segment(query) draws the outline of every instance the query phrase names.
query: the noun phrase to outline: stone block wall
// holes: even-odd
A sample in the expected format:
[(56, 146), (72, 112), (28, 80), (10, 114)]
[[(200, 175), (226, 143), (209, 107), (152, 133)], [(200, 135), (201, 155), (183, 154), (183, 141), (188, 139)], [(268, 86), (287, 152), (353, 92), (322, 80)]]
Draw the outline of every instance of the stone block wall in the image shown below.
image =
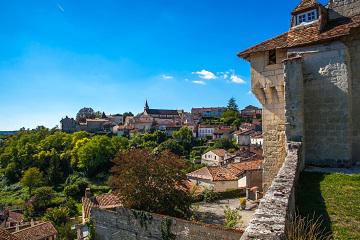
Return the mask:
[(360, 0), (330, 0), (329, 6), (333, 11), (334, 12), (330, 12), (330, 18), (343, 17), (341, 16), (350, 17), (359, 14), (360, 14)]
[(287, 155), (284, 163), (265, 195), (261, 200), (258, 208), (255, 213), (253, 218), (240, 240), (269, 240), (286, 239), (286, 228), (290, 218), (295, 209), (295, 190), (301, 169), (302, 164), (301, 161), (301, 143), (289, 142), (287, 146)]
[(220, 239), (229, 240), (239, 240), (242, 235), (241, 231), (230, 230), (211, 225), (198, 224), (180, 219), (142, 212), (132, 210), (123, 208), (116, 209), (116, 211), (111, 211), (103, 209), (99, 209), (93, 208), (91, 211), (91, 219), (93, 220), (95, 228), (95, 239), (100, 240), (166, 240), (170, 239), (177, 240), (216, 240)]
[(353, 136), (352, 143), (352, 155), (354, 162), (360, 163), (360, 29), (359, 31), (354, 32), (353, 36), (349, 38), (347, 42), (348, 42), (351, 62), (351, 79), (352, 79), (351, 83), (352, 87), (351, 86), (352, 108), (352, 119), (353, 129), (352, 138)]
[(349, 53), (347, 46), (343, 42), (336, 41), (325, 45), (318, 45), (288, 50), (289, 55), (300, 54), (303, 59), (302, 67), (304, 79), (304, 123), (305, 139), (304, 143), (305, 151), (306, 164), (321, 166), (352, 166), (352, 129), (351, 108), (350, 87), (351, 77)]
[(273, 179), (282, 165), (285, 158), (285, 125), (284, 102), (284, 73), (282, 61), (286, 58), (286, 51), (282, 50), (277, 50), (277, 59), (276, 64), (268, 65), (269, 52), (261, 53), (256, 53), (251, 55), (251, 67), (252, 89), (253, 92), (263, 106), (263, 131), (264, 143), (263, 148), (264, 152), (263, 173), (263, 186), (265, 190), (271, 183)]

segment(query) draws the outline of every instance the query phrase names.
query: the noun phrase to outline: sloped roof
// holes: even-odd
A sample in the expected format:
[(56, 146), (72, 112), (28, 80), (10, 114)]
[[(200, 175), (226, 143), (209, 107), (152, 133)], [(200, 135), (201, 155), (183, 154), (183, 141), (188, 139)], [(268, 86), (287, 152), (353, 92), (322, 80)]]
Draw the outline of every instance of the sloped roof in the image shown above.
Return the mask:
[(225, 157), (225, 156), (227, 152), (226, 150), (222, 149), (216, 149), (209, 151), (220, 157)]
[(327, 26), (320, 32), (320, 21), (309, 25), (302, 25), (294, 27), (289, 31), (269, 40), (263, 42), (247, 49), (239, 53), (238, 56), (245, 59), (249, 57), (251, 53), (262, 52), (271, 50), (275, 49), (279, 49), (302, 46), (331, 40), (344, 36), (349, 35), (352, 29), (360, 27), (360, 14), (353, 17), (346, 19), (339, 19), (333, 20), (328, 22)]
[(206, 180), (217, 181), (234, 181), (238, 180), (240, 175), (244, 173), (246, 171), (253, 170), (257, 170), (262, 168), (262, 160), (252, 160), (243, 162), (237, 163), (235, 163), (231, 164), (226, 167), (216, 166), (208, 166), (187, 174), (188, 177), (197, 178)]
[(0, 228), (0, 240), (20, 240), (20, 239), (13, 235), (8, 231), (2, 228)]
[(178, 117), (179, 113), (178, 110), (170, 110), (154, 109), (147, 109), (145, 110), (148, 114), (153, 115), (177, 115)]
[(300, 12), (305, 11), (309, 9), (318, 7), (319, 5), (317, 1), (315, 0), (302, 0), (300, 4), (294, 9), (292, 13), (295, 14)]
[(104, 209), (109, 208), (114, 208), (122, 206), (122, 204), (120, 198), (116, 195), (112, 193), (104, 193), (106, 194), (101, 194), (97, 196), (88, 198), (83, 196), (82, 201), (85, 218), (87, 218), (90, 216), (90, 212), (91, 208), (95, 207)]
[(45, 222), (26, 228), (22, 229), (16, 232), (12, 233), (15, 236), (19, 239), (34, 240), (39, 240), (47, 238), (51, 236), (57, 235), (57, 231), (53, 225), (49, 222)]

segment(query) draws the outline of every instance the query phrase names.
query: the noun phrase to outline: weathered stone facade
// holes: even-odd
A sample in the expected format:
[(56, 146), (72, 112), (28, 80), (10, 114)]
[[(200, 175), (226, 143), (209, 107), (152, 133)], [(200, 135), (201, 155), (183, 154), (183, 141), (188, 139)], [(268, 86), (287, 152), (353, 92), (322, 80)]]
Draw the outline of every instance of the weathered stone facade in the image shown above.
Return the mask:
[(200, 224), (180, 219), (154, 214), (127, 209), (123, 208), (119, 208), (115, 211), (93, 208), (91, 211), (91, 219), (93, 220), (95, 227), (95, 239), (102, 240), (159, 240), (163, 239), (190, 240), (216, 240), (220, 239), (227, 240), (239, 240), (242, 235), (242, 231), (231, 230), (211, 225)]
[[(289, 32), (255, 46), (238, 55), (251, 62), (252, 90), (263, 106), (264, 158), (264, 189), (268, 188), (282, 165), (286, 155), (285, 148), (286, 142), (290, 140), (303, 142), (303, 156), (306, 164), (311, 165), (337, 167), (350, 167), (360, 161), (360, 86), (360, 23), (360, 0), (331, 0), (327, 8), (313, 1), (303, 0), (293, 13), (292, 26)], [(299, 24), (299, 16), (306, 16), (313, 11), (312, 21), (303, 18)], [(274, 54), (277, 62), (274, 62)]]
[(286, 228), (295, 209), (295, 188), (302, 168), (301, 155), (301, 143), (289, 142), (287, 148), (287, 156), (280, 170), (263, 198), (262, 198), (253, 218), (240, 240), (252, 240), (250, 239), (259, 240), (265, 240), (286, 239)]
[(286, 51), (278, 50), (277, 55), (276, 64), (270, 65), (268, 63), (268, 56), (269, 52), (265, 52), (254, 54), (251, 61), (251, 68), (252, 88), (254, 93), (263, 106), (263, 131), (264, 143), (263, 148), (265, 157), (263, 166), (264, 174), (263, 179), (265, 188), (270, 185), (272, 180), (276, 175), (282, 164), (285, 157), (285, 124), (284, 77), (284, 71), (282, 62), (286, 57)]

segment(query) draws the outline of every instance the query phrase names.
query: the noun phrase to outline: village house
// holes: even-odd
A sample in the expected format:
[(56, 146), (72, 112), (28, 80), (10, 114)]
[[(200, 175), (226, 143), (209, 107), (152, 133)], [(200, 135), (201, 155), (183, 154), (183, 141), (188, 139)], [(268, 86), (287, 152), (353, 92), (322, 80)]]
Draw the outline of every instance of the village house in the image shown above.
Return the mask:
[(303, 0), (291, 13), (291, 26), (289, 31), (252, 47), (238, 54), (238, 56), (250, 62), (251, 66), (252, 91), (263, 106), (264, 166), (264, 186), (269, 186), (283, 164), (286, 154), (286, 141), (303, 141), (303, 155), (306, 165), (342, 167), (349, 167), (360, 162), (360, 108), (354, 106), (360, 106), (360, 70), (360, 1), (336, 0), (330, 0), (326, 7), (314, 0)]
[(236, 143), (237, 144), (241, 146), (249, 146), (251, 143), (250, 135), (254, 133), (254, 130), (241, 130), (239, 131), (234, 132), (233, 137)]
[(252, 160), (238, 163), (230, 164), (226, 166), (208, 166), (187, 174), (188, 180), (194, 184), (205, 188), (214, 190), (216, 192), (224, 192), (228, 190), (252, 188), (253, 187), (261, 187), (262, 183), (262, 160)]
[(198, 123), (204, 118), (220, 118), (225, 111), (227, 109), (223, 107), (210, 107), (208, 108), (192, 108), (191, 111), (192, 118), (194, 123)]
[(197, 138), (208, 138), (213, 139), (213, 135), (215, 131), (216, 127), (217, 126), (211, 125), (205, 125), (200, 124), (197, 128)]
[(5, 209), (6, 210), (0, 211), (0, 229), (1, 227), (5, 228), (16, 227), (14, 226), (20, 225), (24, 223), (24, 215), (18, 212)]
[(210, 166), (220, 166), (224, 160), (230, 156), (230, 155), (226, 150), (222, 149), (214, 149), (202, 155), (201, 159), (201, 163)]
[(250, 139), (251, 145), (253, 145), (261, 147), (263, 146), (263, 139), (262, 132), (255, 132), (250, 135)]
[(257, 116), (261, 116), (262, 114), (262, 109), (259, 108), (251, 105), (250, 105), (246, 107), (240, 111), (241, 113), (241, 117), (244, 118), (256, 118)]
[(16, 225), (15, 227), (5, 228), (1, 228), (0, 226), (0, 240), (56, 240), (57, 238), (58, 233), (57, 231), (51, 222), (37, 222), (31, 221), (31, 223), (19, 225)]
[(213, 140), (222, 139), (231, 139), (233, 138), (233, 134), (235, 130), (231, 127), (225, 126), (219, 126), (215, 128), (213, 135)]

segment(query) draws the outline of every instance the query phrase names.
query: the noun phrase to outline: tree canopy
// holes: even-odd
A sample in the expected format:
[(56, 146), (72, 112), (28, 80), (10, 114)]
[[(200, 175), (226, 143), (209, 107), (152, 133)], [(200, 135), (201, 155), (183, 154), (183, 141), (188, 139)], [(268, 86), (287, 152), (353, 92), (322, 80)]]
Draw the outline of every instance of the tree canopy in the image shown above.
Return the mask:
[(185, 166), (185, 161), (169, 151), (166, 151), (154, 154), (147, 150), (141, 149), (133, 149), (126, 153), (119, 154), (113, 161), (114, 165), (111, 170), (112, 176), (110, 184), (113, 189), (119, 196), (125, 207), (175, 216), (187, 216), (190, 208), (191, 199), (185, 185), (186, 177), (182, 170)]
[(228, 110), (237, 111), (238, 111), (238, 106), (234, 97), (233, 97), (229, 99), (227, 107)]

